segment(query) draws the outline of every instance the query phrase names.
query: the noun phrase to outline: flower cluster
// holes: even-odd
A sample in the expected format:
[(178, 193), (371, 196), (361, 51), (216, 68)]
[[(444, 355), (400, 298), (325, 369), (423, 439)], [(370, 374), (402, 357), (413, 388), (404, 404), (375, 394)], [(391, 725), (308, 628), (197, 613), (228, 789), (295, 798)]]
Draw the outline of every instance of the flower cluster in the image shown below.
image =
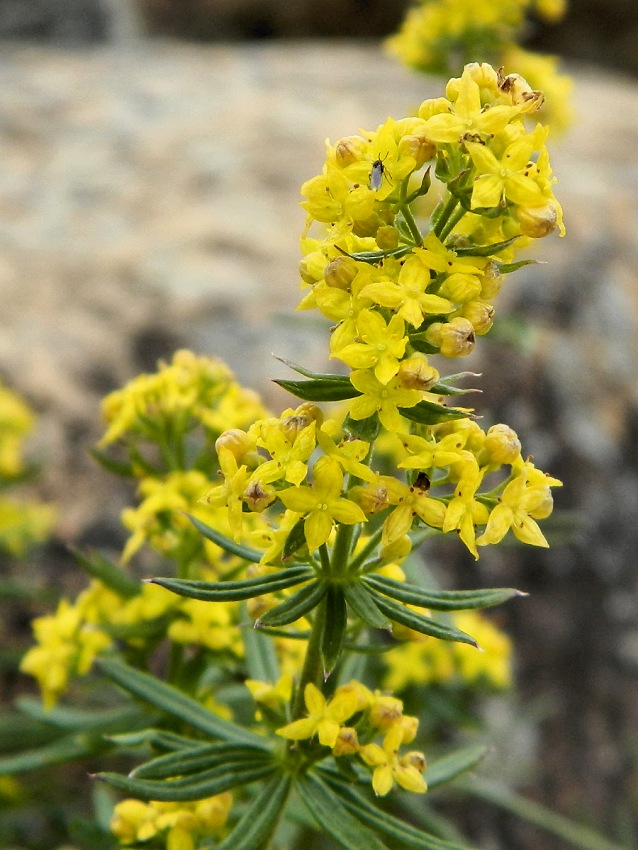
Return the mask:
[[(24, 456), (26, 441), (34, 426), (34, 416), (27, 404), (12, 391), (0, 383), (0, 489), (7, 487), (19, 481), (29, 470)], [(13, 556), (23, 555), (30, 545), (44, 540), (50, 532), (56, 519), (56, 512), (53, 505), (13, 498), (0, 497), (0, 548)]]
[(143, 802), (139, 800), (127, 799), (117, 804), (111, 822), (111, 830), (123, 846), (138, 846), (141, 841), (146, 846), (152, 839), (161, 838), (161, 846), (166, 846), (170, 850), (194, 850), (199, 844), (199, 838), (223, 832), (232, 803), (232, 795), (228, 792), (187, 804), (181, 803)]
[(567, 0), (504, 0), (498, 4), (487, 0), (421, 0), (408, 11), (400, 30), (387, 40), (388, 50), (410, 67), (426, 73), (448, 76), (460, 61), (469, 62), (479, 59), (490, 62), (497, 67), (515, 67), (535, 88), (542, 89), (548, 98), (543, 110), (543, 118), (553, 126), (564, 127), (571, 122), (571, 109), (570, 105), (571, 79), (557, 71), (557, 59), (524, 50), (517, 44), (524, 30), (526, 15), (535, 14), (549, 23), (556, 23), (565, 15)]
[[(313, 683), (307, 683), (304, 693), (307, 715), (278, 729), (276, 734), (293, 741), (306, 740), (316, 735), (320, 744), (331, 749), (334, 756), (357, 756), (372, 769), (372, 785), (376, 795), (385, 796), (395, 783), (409, 791), (423, 793), (428, 789), (422, 775), (426, 765), (422, 752), (411, 751), (399, 756), (400, 745), (414, 742), (418, 727), (418, 718), (403, 714), (402, 700), (376, 691), (372, 692), (360, 682), (354, 680), (339, 687), (328, 701)], [(377, 735), (384, 736), (381, 745), (371, 740)], [(354, 725), (346, 725), (346, 721), (351, 721)]]

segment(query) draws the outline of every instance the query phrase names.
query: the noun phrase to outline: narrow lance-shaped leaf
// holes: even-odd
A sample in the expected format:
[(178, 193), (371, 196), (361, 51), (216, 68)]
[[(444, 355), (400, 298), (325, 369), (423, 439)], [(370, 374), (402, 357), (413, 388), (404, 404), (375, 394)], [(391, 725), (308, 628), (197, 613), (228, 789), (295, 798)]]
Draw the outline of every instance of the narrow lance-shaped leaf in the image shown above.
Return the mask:
[(343, 591), (340, 587), (328, 587), (326, 602), (326, 608), (321, 637), (321, 652), (324, 670), (324, 678), (327, 678), (334, 668), (341, 653), (347, 625), (347, 611)]
[(326, 594), (327, 588), (325, 584), (315, 581), (304, 587), (288, 599), (261, 615), (255, 623), (255, 627), (266, 626), (281, 626), (294, 622), (304, 616), (316, 607)]
[(325, 777), (330, 786), (336, 793), (343, 806), (362, 823), (383, 836), (387, 836), (394, 846), (399, 846), (404, 850), (469, 850), (457, 844), (442, 840), (410, 825), (393, 816), (366, 799), (354, 788), (333, 774)]
[(274, 382), (293, 395), (305, 401), (324, 402), (331, 402), (340, 401), (352, 398), (360, 394), (352, 385), (347, 377), (336, 376), (330, 379), (313, 379), (300, 381), (280, 379), (275, 379)]
[(310, 567), (291, 567), (276, 573), (238, 581), (218, 582), (212, 582), (156, 577), (149, 581), (178, 595), (203, 601), (225, 602), (230, 601), (240, 601), (291, 587), (313, 578), (314, 574)]
[(154, 758), (137, 767), (129, 774), (129, 778), (148, 779), (168, 779), (187, 775), (211, 769), (221, 764), (249, 762), (253, 764), (264, 758), (265, 754), (263, 750), (245, 746), (239, 747), (233, 744), (200, 744), (188, 749), (168, 753)]
[(61, 729), (69, 729), (75, 732), (84, 731), (95, 731), (104, 732), (138, 726), (143, 720), (145, 716), (139, 708), (131, 702), (114, 708), (90, 710), (59, 705), (51, 709), (46, 709), (40, 701), (31, 697), (23, 696), (16, 701), (16, 705), (20, 711), (29, 716)]
[(513, 244), (519, 237), (518, 235), (503, 241), (484, 246), (454, 247), (453, 249), (458, 257), (467, 256), (479, 256), (486, 257), (498, 253)]
[(411, 421), (421, 424), (431, 425), (453, 420), (465, 418), (474, 418), (471, 411), (460, 408), (449, 407), (429, 401), (422, 400), (412, 407), (408, 408), (398, 408), (400, 414)]
[(484, 745), (475, 745), (458, 750), (429, 764), (426, 773), (427, 784), (430, 790), (450, 782), (459, 776), (475, 768), (485, 756), (489, 748)]
[(240, 820), (230, 834), (218, 845), (217, 850), (254, 850), (263, 846), (268, 840), (274, 831), (285, 805), (291, 786), (290, 776), (278, 775), (270, 779), (261, 791), (248, 806)]
[(368, 575), (363, 579), (363, 583), (385, 595), (404, 603), (441, 611), (455, 611), (485, 608), (501, 604), (514, 597), (527, 595), (522, 592), (512, 588), (503, 588), (483, 589), (472, 591), (440, 591), (423, 589), (415, 585), (408, 584), (391, 579), (384, 576)]
[(83, 736), (70, 735), (40, 747), (10, 755), (0, 758), (0, 776), (6, 776), (43, 768), (47, 766), (77, 761), (97, 752), (102, 751), (108, 747), (101, 738), (96, 737), (90, 740)]
[(237, 743), (245, 743), (268, 750), (268, 743), (260, 736), (221, 718), (211, 712), (202, 705), (170, 685), (118, 661), (107, 659), (99, 659), (96, 663), (103, 673), (126, 690), (158, 708), (192, 726), (216, 738)]
[(372, 596), (362, 582), (356, 582), (355, 583), (344, 585), (344, 592), (347, 603), (358, 617), (367, 625), (377, 629), (391, 630), (391, 624), (388, 618), (384, 616), (376, 605)]
[(387, 850), (387, 846), (379, 839), (378, 835), (353, 816), (341, 803), (338, 797), (329, 789), (325, 783), (315, 775), (310, 774), (296, 778), (295, 786), (302, 801), (320, 828), (344, 850)]
[(95, 774), (93, 778), (103, 781), (129, 796), (139, 799), (166, 802), (182, 802), (193, 801), (220, 794), (233, 788), (263, 779), (273, 774), (275, 768), (271, 762), (267, 764), (233, 765), (174, 780), (155, 780), (135, 779), (112, 773)]
[(403, 605), (380, 595), (375, 593), (374, 600), (381, 611), (392, 620), (406, 627), (423, 634), (443, 640), (465, 643), (477, 648), (477, 643), (470, 635), (456, 628), (447, 626), (423, 615), (417, 613), (407, 608)]
[(219, 532), (215, 529), (190, 514), (185, 514), (199, 532), (207, 539), (216, 544), (225, 551), (238, 556), (252, 563), (259, 562), (262, 556), (262, 552), (239, 544)]

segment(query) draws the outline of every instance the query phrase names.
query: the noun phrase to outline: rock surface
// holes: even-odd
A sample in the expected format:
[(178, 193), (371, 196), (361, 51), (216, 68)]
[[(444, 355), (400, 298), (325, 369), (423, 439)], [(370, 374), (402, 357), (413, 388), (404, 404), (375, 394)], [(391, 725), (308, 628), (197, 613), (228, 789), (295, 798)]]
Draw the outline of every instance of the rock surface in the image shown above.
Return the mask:
[[(114, 521), (125, 497), (86, 456), (100, 432), (99, 397), (181, 345), (225, 357), (244, 381), (264, 391), (274, 406), (284, 401), (267, 385), (270, 376), (286, 374), (269, 352), (321, 366), (323, 339), (312, 318), (290, 316), (298, 298), (299, 185), (322, 167), (324, 142), (376, 124), (441, 91), (441, 83), (406, 74), (373, 45), (311, 43), (270, 46), (210, 47), (143, 42), (130, 49), (102, 48), (78, 52), (2, 47), (0, 59), (0, 376), (29, 400), (41, 415), (36, 450), (44, 465), (43, 493), (61, 505), (61, 539), (89, 540), (97, 516)], [(522, 638), (520, 671), (524, 698), (551, 697), (536, 797), (610, 829), (631, 784), (628, 743), (637, 733), (638, 614), (634, 553), (638, 545), (637, 359), (638, 355), (638, 90), (626, 81), (583, 69), (576, 69), (577, 124), (552, 150), (569, 237), (545, 240), (536, 253), (547, 265), (527, 267), (509, 279), (505, 302), (533, 324), (527, 352), (516, 351), (502, 338), (486, 346), (466, 368), (486, 371), (482, 406), (519, 429), (539, 464), (566, 480), (562, 503), (579, 514), (578, 539), (543, 556), (510, 550), (474, 566), (463, 560), (464, 581), (517, 584), (535, 596), (502, 614)], [(543, 848), (564, 846), (539, 836), (517, 833), (508, 846)]]

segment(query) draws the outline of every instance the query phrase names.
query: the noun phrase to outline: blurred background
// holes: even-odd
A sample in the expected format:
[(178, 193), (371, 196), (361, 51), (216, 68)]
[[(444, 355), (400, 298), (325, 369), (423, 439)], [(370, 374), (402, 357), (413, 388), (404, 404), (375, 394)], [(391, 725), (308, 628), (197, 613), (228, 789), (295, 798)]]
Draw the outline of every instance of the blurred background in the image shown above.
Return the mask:
[[(40, 417), (31, 452), (41, 466), (38, 494), (59, 504), (60, 518), (54, 541), (20, 568), (36, 583), (77, 590), (82, 583), (64, 544), (117, 548), (124, 540), (117, 516), (134, 495), (94, 465), (87, 452), (100, 435), (99, 398), (181, 346), (225, 357), (243, 381), (261, 391), (275, 408), (287, 403), (268, 379), (286, 374), (270, 352), (320, 367), (325, 337), (311, 318), (291, 316), (298, 299), (299, 185), (322, 167), (324, 139), (348, 135), (439, 93), (442, 82), (412, 74), (383, 52), (380, 39), (398, 27), (408, 3), (371, 0), (0, 0), (0, 378), (26, 398)], [(528, 796), (636, 846), (638, 731), (638, 382), (638, 4), (633, 0), (572, 0), (566, 19), (558, 26), (531, 24), (526, 47), (560, 54), (575, 82), (576, 121), (550, 148), (568, 230), (566, 239), (549, 238), (535, 249), (543, 265), (527, 267), (509, 278), (500, 308), (505, 324), (484, 341), (466, 368), (484, 372), (479, 408), (515, 427), (538, 464), (566, 482), (556, 501), (567, 520), (548, 553), (512, 548), (484, 555), (477, 564), (453, 547), (440, 547), (435, 559), (455, 586), (514, 585), (532, 594), (497, 614), (517, 645), (518, 714), (487, 716), (495, 742), (514, 736), (502, 767)], [(466, 806), (463, 814), (475, 842), (486, 848), (561, 850), (568, 846), (501, 812)], [(27, 647), (29, 618), (39, 609), (13, 605), (3, 609), (5, 645)], [(21, 677), (5, 675), (5, 698), (28, 687)], [(522, 336), (507, 315), (526, 324)]]

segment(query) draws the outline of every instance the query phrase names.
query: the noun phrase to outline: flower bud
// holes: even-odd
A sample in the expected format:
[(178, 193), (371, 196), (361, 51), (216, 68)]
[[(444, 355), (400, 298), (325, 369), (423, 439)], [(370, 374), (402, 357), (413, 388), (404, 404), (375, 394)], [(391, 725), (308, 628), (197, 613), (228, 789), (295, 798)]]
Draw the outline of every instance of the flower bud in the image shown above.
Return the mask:
[(335, 159), (338, 167), (343, 168), (365, 158), (368, 153), (368, 142), (363, 138), (357, 135), (346, 137), (339, 140), (335, 146)]
[(401, 721), (403, 710), (403, 704), (401, 700), (391, 696), (377, 696), (369, 710), (368, 717), (370, 724), (374, 727), (383, 731), (387, 731), (398, 722)]
[(255, 448), (255, 443), (248, 433), (238, 428), (225, 431), (216, 439), (215, 448), (218, 455), (227, 450), (239, 462), (243, 456)]
[(401, 139), (398, 145), (398, 153), (400, 157), (405, 156), (413, 157), (416, 164), (414, 169), (419, 170), (426, 162), (434, 158), (437, 150), (436, 145), (423, 135), (405, 135)]
[(529, 511), (529, 516), (536, 520), (544, 519), (550, 516), (553, 510), (553, 496), (548, 486), (543, 492), (542, 498), (539, 499), (539, 501), (534, 508)]
[(443, 97), (425, 100), (419, 107), (418, 114), (419, 118), (426, 120), (435, 115), (438, 114), (451, 112), (451, 106), (449, 100)]
[(359, 743), (356, 729), (349, 727), (341, 727), (338, 732), (337, 739), (332, 749), (333, 755), (336, 756), (351, 755), (357, 752), (359, 748)]
[(419, 720), (417, 716), (403, 715), (400, 722), (402, 733), (402, 737), (401, 742), (404, 744), (411, 743), (415, 738), (418, 730)]
[(345, 256), (341, 256), (332, 260), (325, 268), (323, 275), (325, 282), (329, 286), (344, 290), (348, 290), (351, 284), (358, 272), (356, 261), (349, 257)]
[(276, 500), (276, 491), (272, 486), (263, 484), (259, 479), (256, 479), (248, 485), (243, 494), (243, 500), (253, 512), (261, 512)]
[(426, 760), (424, 754), (418, 751), (412, 751), (401, 757), (400, 762), (403, 766), (415, 768), (419, 773), (423, 773), (426, 767)]
[(557, 210), (554, 204), (550, 200), (543, 207), (516, 207), (514, 211), (515, 217), (519, 223), (523, 234), (531, 238), (541, 238), (546, 236), (553, 232), (557, 226)]
[(463, 317), (469, 320), (474, 328), (476, 335), (483, 335), (487, 333), (492, 326), (495, 311), (493, 306), (487, 302), (478, 300), (469, 301), (463, 305), (462, 312)]
[(398, 562), (402, 562), (410, 553), (412, 545), (409, 535), (405, 534), (387, 543), (383, 542), (380, 549), (380, 556), (385, 561)]
[(405, 388), (426, 391), (430, 389), (438, 381), (440, 376), (438, 371), (430, 365), (426, 356), (422, 354), (416, 354), (400, 362), (398, 377), (401, 383)]
[(381, 250), (392, 250), (398, 247), (399, 243), (399, 234), (395, 227), (388, 225), (379, 227), (377, 231), (376, 236), (376, 240), (377, 244)]
[(313, 285), (323, 277), (324, 270), (328, 262), (324, 254), (318, 251), (307, 254), (300, 262), (299, 267), (300, 276), (305, 283)]
[(439, 347), (441, 354), (448, 357), (458, 357), (470, 355), (475, 345), (475, 333), (472, 324), (466, 319), (459, 316), (446, 323), (433, 323), (426, 332), (426, 338), (429, 343)]
[(390, 504), (387, 489), (384, 484), (370, 484), (353, 486), (349, 491), (348, 497), (360, 506), (366, 515), (375, 514), (387, 508)]
[(502, 94), (507, 96), (507, 99), (514, 105), (521, 107), (524, 113), (536, 112), (542, 105), (545, 97), (541, 91), (533, 90), (524, 78), (518, 74), (512, 74), (504, 76), (499, 73), (499, 80), (498, 87)]
[(486, 435), (483, 448), (488, 453), (492, 463), (503, 464), (511, 464), (519, 457), (521, 449), (521, 443), (516, 433), (510, 426), (501, 423), (490, 427)]
[(460, 304), (477, 298), (480, 294), (481, 290), (481, 285), (480, 280), (476, 275), (458, 272), (454, 272), (446, 277), (439, 291), (440, 295), (453, 301)]
[(501, 289), (504, 277), (500, 272), (497, 265), (494, 261), (490, 261), (486, 265), (480, 278), (481, 284), (481, 293), (480, 298), (488, 300), (492, 299), (497, 296)]

